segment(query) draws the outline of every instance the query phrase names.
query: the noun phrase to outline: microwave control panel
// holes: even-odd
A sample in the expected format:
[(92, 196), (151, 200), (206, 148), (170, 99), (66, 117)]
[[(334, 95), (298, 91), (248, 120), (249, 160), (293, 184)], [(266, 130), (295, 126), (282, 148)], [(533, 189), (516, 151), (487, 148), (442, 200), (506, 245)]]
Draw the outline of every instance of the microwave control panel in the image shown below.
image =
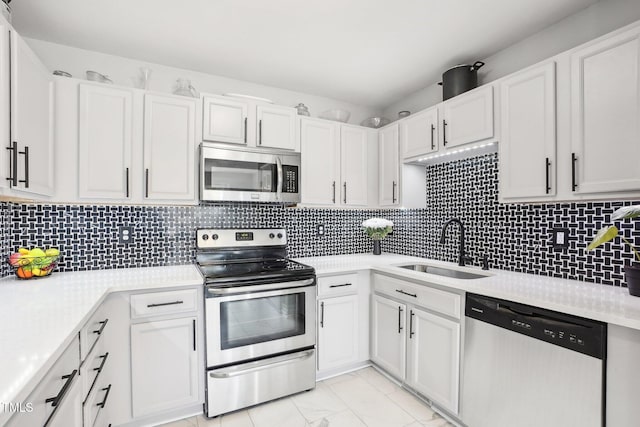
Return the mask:
[(298, 166), (286, 165), (282, 165), (283, 175), (283, 184), (282, 193), (299, 193), (298, 187), (299, 177), (299, 170)]

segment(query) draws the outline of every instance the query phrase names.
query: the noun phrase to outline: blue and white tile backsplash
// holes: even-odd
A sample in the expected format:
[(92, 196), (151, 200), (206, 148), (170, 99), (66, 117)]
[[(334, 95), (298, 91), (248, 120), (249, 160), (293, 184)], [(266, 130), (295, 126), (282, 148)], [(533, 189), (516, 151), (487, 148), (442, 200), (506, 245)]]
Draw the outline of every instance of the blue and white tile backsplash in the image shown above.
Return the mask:
[[(445, 246), (439, 243), (440, 229), (446, 220), (457, 216), (466, 223), (468, 253), (478, 261), (484, 254), (488, 255), (494, 268), (582, 280), (619, 286), (623, 284), (622, 266), (632, 260), (632, 254), (617, 241), (591, 253), (585, 252), (585, 242), (608, 221), (610, 213), (617, 208), (633, 202), (564, 203), (528, 205), (506, 205), (498, 203), (498, 155), (492, 154), (427, 167), (427, 209), (405, 209), (366, 210), (287, 208), (276, 205), (243, 204), (231, 203), (183, 207), (57, 205), (0, 203), (1, 277), (12, 273), (6, 262), (7, 256), (19, 247), (52, 246), (60, 248), (63, 256), (58, 269), (65, 271), (193, 263), (195, 248), (195, 229), (201, 227), (285, 227), (289, 235), (289, 254), (293, 257), (330, 255), (371, 252), (372, 244), (359, 227), (362, 221), (373, 216), (383, 216), (395, 222), (394, 232), (382, 242), (383, 251), (451, 261), (457, 258), (457, 229), (451, 226)], [(564, 251), (554, 250), (550, 244), (550, 230), (555, 227), (568, 228), (570, 247)], [(640, 221), (622, 223), (623, 234), (640, 245)], [(118, 228), (133, 225), (134, 235), (132, 243), (128, 245), (118, 243)], [(316, 236), (316, 226), (325, 224), (326, 236)]]

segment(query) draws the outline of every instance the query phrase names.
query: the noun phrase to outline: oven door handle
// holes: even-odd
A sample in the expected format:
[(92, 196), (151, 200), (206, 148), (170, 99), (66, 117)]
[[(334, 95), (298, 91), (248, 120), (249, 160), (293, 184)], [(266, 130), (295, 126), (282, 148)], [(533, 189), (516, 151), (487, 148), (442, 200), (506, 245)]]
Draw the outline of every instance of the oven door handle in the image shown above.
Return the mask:
[(305, 279), (305, 280), (256, 285), (248, 285), (236, 287), (222, 288), (207, 287), (206, 291), (208, 296), (223, 296), (235, 294), (242, 294), (250, 292), (259, 292), (284, 289), (300, 287), (312, 286), (316, 283), (314, 278)]
[(276, 196), (279, 201), (281, 199), (281, 195), (283, 188), (283, 171), (282, 162), (279, 156), (276, 156), (277, 174), (277, 191)]
[(209, 375), (212, 378), (220, 379), (233, 377), (243, 375), (268, 368), (272, 368), (288, 364), (298, 360), (305, 360), (313, 356), (315, 350), (311, 349), (305, 351), (283, 356), (268, 360), (253, 362), (246, 364), (247, 368), (244, 368), (236, 366), (222, 369), (210, 372)]

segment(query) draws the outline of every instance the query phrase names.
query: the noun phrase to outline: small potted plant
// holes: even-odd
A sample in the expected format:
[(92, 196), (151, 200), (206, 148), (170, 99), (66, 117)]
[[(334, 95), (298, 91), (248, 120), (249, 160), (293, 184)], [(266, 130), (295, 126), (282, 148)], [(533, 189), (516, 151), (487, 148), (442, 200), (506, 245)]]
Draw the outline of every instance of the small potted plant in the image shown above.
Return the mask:
[(381, 255), (380, 240), (386, 237), (392, 230), (393, 222), (389, 220), (381, 218), (371, 218), (362, 222), (363, 229), (366, 233), (374, 242), (374, 246), (373, 255)]
[[(625, 280), (630, 294), (634, 296), (640, 296), (640, 254), (633, 244), (620, 234), (621, 239), (634, 253), (637, 263), (633, 263), (624, 267), (625, 275)], [(619, 230), (614, 224), (601, 229), (588, 246), (586, 250), (592, 250), (603, 244), (616, 238), (619, 234)], [(640, 205), (618, 208), (611, 216), (612, 221), (635, 218), (640, 216)]]

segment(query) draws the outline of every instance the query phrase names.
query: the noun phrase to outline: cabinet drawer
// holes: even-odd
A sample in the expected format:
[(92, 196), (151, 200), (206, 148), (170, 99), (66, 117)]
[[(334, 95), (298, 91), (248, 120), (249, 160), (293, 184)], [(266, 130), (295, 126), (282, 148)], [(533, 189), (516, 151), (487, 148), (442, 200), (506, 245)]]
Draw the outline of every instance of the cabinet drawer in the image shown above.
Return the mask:
[(172, 291), (151, 293), (132, 295), (130, 300), (131, 310), (131, 318), (133, 319), (145, 317), (186, 312), (197, 311), (197, 289), (188, 289), (186, 290)]
[[(33, 411), (29, 413), (21, 413), (16, 415), (9, 420), (7, 427), (26, 427), (41, 426), (45, 424), (56, 408), (60, 408), (67, 400), (68, 393), (78, 380), (79, 358), (79, 341), (76, 337), (54, 364), (34, 390), (25, 401), (33, 404)], [(52, 400), (57, 398), (57, 402)], [(55, 407), (52, 405), (56, 403)]]
[(110, 362), (114, 354), (106, 349), (106, 340), (100, 340), (94, 347), (88, 356), (80, 367), (80, 378), (83, 384), (83, 402), (93, 390), (100, 376), (110, 364)]
[(82, 363), (91, 351), (100, 338), (107, 330), (109, 320), (105, 310), (103, 310), (101, 305), (88, 321), (83, 327), (80, 332), (80, 359)]
[(356, 293), (358, 284), (358, 273), (352, 273), (350, 274), (344, 274), (331, 276), (319, 277), (317, 280), (317, 291), (319, 296), (323, 296), (335, 294)]
[(458, 294), (419, 284), (402, 280), (387, 276), (376, 274), (374, 276), (374, 291), (385, 294), (406, 302), (458, 319), (460, 319), (461, 313), (461, 296)]

